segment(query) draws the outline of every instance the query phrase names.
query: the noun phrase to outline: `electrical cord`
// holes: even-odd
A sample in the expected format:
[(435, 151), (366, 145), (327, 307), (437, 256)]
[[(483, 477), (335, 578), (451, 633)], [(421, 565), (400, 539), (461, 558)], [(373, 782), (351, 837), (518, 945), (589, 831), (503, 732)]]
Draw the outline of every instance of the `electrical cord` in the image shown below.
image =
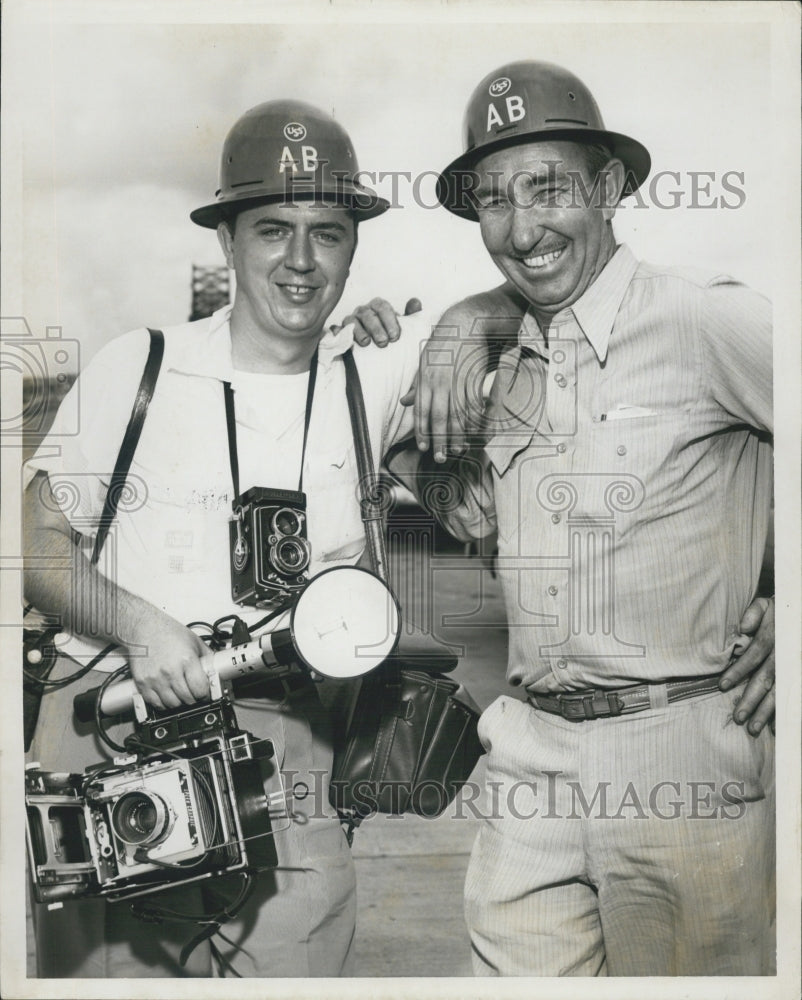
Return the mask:
[[(225, 957), (212, 939), (209, 942), (210, 951), (217, 966), (218, 972), (221, 977), (225, 978), (227, 970), (236, 978), (243, 978), (230, 961)], [(216, 936), (221, 938), (230, 944), (238, 951), (242, 950), (228, 938), (218, 930)]]
[[(227, 968), (238, 978), (242, 978), (210, 939), (219, 934), (221, 926), (228, 921), (235, 918), (252, 894), (256, 884), (256, 874), (247, 870), (236, 873), (243, 881), (242, 887), (236, 897), (216, 912), (206, 913), (189, 913), (143, 903), (131, 903), (131, 912), (138, 918), (147, 922), (158, 923), (165, 921), (181, 923), (193, 923), (201, 925), (202, 929), (183, 946), (179, 959), (180, 966), (185, 966), (192, 952), (205, 940), (210, 940), (210, 948), (221, 972)], [(227, 937), (219, 935), (237, 950), (242, 950)]]
[(32, 682), (49, 689), (57, 689), (68, 686), (83, 677), (93, 669), (108, 655), (117, 648), (117, 644), (109, 644), (103, 649), (87, 664), (68, 676), (54, 680), (40, 678), (33, 672), (23, 666), (22, 671), (25, 678)]
[(248, 628), (251, 634), (256, 630), (262, 627), (281, 615), (286, 612), (292, 603), (292, 600), (287, 600), (278, 607)]

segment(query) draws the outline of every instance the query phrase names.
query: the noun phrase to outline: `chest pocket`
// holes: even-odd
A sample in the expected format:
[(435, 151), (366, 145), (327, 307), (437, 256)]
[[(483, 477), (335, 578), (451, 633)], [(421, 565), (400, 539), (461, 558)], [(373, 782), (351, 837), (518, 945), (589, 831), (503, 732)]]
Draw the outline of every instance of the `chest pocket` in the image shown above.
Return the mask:
[(230, 512), (233, 493), (225, 428), (225, 415), (219, 384), (188, 384), (187, 377), (168, 369), (160, 375), (160, 381), (151, 403), (132, 466), (142, 477), (147, 485), (149, 500), (153, 503), (189, 513), (194, 511), (221, 512), (226, 517)]
[(179, 445), (180, 438), (177, 434), (172, 440), (159, 442), (156, 447), (149, 447), (150, 442), (143, 441), (134, 459), (132, 470), (138, 472), (147, 486), (148, 500), (151, 505), (173, 508), (178, 512), (190, 513), (194, 511), (222, 512), (225, 517), (230, 513), (233, 491), (229, 470), (222, 461), (216, 462), (211, 459), (212, 450), (208, 442), (191, 444), (184, 439), (184, 443)]
[(662, 516), (669, 512), (674, 504), (687, 501), (687, 489), (677, 490), (677, 483), (683, 476), (680, 466), (680, 456), (691, 440), (691, 412), (685, 409), (671, 409), (643, 412), (644, 408), (633, 407), (594, 425), (597, 431), (594, 436), (597, 469), (609, 473), (626, 473), (636, 476), (642, 484), (644, 500), (641, 510), (641, 518), (648, 510)]
[(650, 454), (657, 458), (668, 458), (688, 439), (690, 423), (690, 410), (684, 409), (647, 410), (638, 406), (610, 412), (597, 425), (603, 440), (609, 439), (609, 443), (618, 442), (624, 445), (629, 453), (631, 448), (634, 454), (647, 458)]

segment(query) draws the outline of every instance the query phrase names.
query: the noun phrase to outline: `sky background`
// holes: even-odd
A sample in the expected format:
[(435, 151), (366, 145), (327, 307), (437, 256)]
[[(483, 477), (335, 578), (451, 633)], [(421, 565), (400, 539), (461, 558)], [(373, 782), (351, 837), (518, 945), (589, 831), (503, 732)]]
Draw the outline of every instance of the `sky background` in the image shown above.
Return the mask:
[[(652, 262), (721, 269), (771, 295), (773, 271), (768, 226), (776, 185), (767, 166), (766, 108), (771, 104), (770, 30), (759, 24), (617, 23), (608, 17), (570, 24), (517, 21), (502, 24), (415, 19), (406, 23), (320, 22), (234, 24), (87, 23), (99, 5), (88, 4), (80, 22), (43, 17), (16, 30), (18, 88), (10, 93), (23, 137), (21, 159), (20, 306), (36, 335), (47, 326), (62, 326), (63, 337), (78, 339), (84, 362), (108, 339), (136, 326), (178, 323), (189, 317), (191, 264), (222, 264), (215, 234), (190, 223), (189, 210), (213, 200), (222, 140), (233, 121), (252, 105), (282, 96), (306, 100), (333, 113), (353, 138), (362, 170), (436, 172), (461, 152), (461, 123), (467, 99), (482, 76), (506, 62), (526, 58), (548, 59), (574, 70), (594, 92), (608, 127), (638, 137), (652, 153), (653, 172), (678, 171), (681, 179), (662, 178), (657, 196), (670, 204), (673, 190), (681, 191), (681, 206), (673, 209), (623, 207), (617, 217), (617, 235)], [(477, 226), (434, 207), (434, 177), (429, 173), (419, 187), (426, 208), (414, 203), (409, 183), (400, 182), (401, 207), (362, 227), (351, 279), (333, 321), (357, 304), (380, 294), (399, 306), (413, 294), (437, 315), (456, 299), (502, 280), (482, 247)], [(744, 173), (745, 203), (736, 210), (691, 208), (691, 170), (717, 173), (702, 201), (723, 194), (719, 177), (728, 171)], [(376, 186), (389, 196), (391, 181)]]

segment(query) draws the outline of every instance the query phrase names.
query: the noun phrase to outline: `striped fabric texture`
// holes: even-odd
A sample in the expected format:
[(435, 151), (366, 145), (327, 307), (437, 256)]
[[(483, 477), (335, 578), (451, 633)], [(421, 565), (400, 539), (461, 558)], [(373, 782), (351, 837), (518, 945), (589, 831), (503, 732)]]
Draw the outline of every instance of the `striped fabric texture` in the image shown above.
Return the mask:
[(772, 423), (771, 310), (765, 298), (730, 279), (640, 264), (622, 247), (577, 304), (556, 316), (544, 339), (531, 313), (524, 318), (517, 345), (502, 356), (489, 407), (490, 440), (484, 449), (490, 463), (494, 509), (481, 512), (497, 524), (500, 571), (510, 626), (509, 681), (539, 691), (556, 691), (716, 673), (725, 668), (733, 653), (740, 619), (755, 593), (763, 555), (771, 501)]
[[(639, 264), (623, 246), (580, 300), (555, 318), (544, 337), (531, 313), (524, 318), (517, 344), (503, 355), (491, 398), (488, 456), (494, 504), (461, 519), (498, 527), (499, 570), (510, 627), (509, 681), (542, 692), (652, 682), (659, 697), (640, 714), (573, 723), (503, 696), (483, 714), (479, 731), (487, 750), (488, 813), (473, 850), (466, 882), (466, 912), (477, 975), (770, 975), (774, 968), (774, 738), (767, 728), (755, 739), (732, 720), (737, 692), (717, 692), (668, 705), (662, 680), (719, 673), (732, 658), (741, 616), (755, 593), (764, 550), (771, 499), (771, 315), (765, 299), (730, 279)], [(481, 490), (464, 491), (467, 499), (481, 498)]]
[(713, 694), (631, 716), (575, 724), (536, 710), (514, 698), (501, 697), (483, 714), (479, 732), (489, 751), (487, 778), (487, 817), (477, 838), (466, 879), (466, 917), (471, 933), (474, 969), (477, 975), (597, 976), (771, 975), (774, 971), (774, 738), (766, 727), (757, 740), (732, 722), (733, 692)]

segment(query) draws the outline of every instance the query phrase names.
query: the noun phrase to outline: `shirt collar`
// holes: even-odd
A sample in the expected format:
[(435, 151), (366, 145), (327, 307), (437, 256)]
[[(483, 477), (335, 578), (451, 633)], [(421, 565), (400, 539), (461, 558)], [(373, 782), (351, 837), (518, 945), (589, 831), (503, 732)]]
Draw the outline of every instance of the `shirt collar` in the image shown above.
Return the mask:
[[(600, 363), (605, 361), (615, 320), (628, 287), (637, 268), (637, 261), (627, 245), (621, 245), (596, 279), (570, 309), (585, 336), (593, 348)], [(523, 319), (519, 334), (519, 345), (529, 347), (548, 357), (543, 336), (533, 313), (530, 309)], [(555, 318), (559, 324), (560, 313)]]
[[(171, 369), (186, 374), (212, 378), (222, 381), (231, 381), (234, 374), (231, 345), (230, 320), (232, 307), (229, 303), (209, 317), (205, 330), (193, 330), (191, 342), (175, 342), (175, 352), (167, 359)], [(332, 327), (326, 330), (318, 345), (318, 365), (320, 370), (327, 371), (336, 359), (353, 346), (353, 323), (338, 330)], [(170, 344), (170, 339), (165, 343)]]

